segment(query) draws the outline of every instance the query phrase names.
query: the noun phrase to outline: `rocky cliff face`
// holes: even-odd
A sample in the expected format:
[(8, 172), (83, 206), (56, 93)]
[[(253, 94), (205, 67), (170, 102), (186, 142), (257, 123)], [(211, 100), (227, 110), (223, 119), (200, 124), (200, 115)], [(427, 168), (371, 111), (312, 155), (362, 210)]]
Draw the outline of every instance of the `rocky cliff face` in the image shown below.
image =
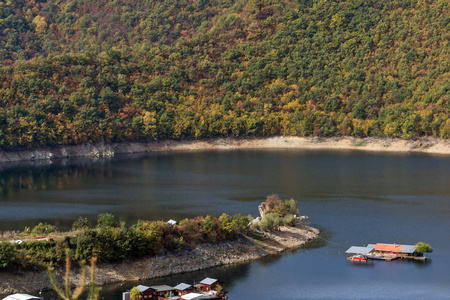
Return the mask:
[(23, 161), (48, 160), (73, 157), (109, 157), (114, 156), (115, 152), (114, 148), (112, 144), (94, 144), (86, 143), (86, 144), (75, 146), (65, 146), (49, 148), (24, 149), (15, 151), (0, 151), (0, 163), (10, 162)]

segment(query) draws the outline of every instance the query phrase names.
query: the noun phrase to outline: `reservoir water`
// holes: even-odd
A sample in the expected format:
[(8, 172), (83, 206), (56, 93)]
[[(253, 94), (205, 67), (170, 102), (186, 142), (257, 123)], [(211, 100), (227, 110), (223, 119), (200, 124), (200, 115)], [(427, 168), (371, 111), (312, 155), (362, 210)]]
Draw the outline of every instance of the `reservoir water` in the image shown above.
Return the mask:
[[(208, 276), (224, 280), (229, 299), (450, 299), (450, 157), (419, 154), (382, 154), (378, 153), (292, 150), (267, 151), (230, 151), (150, 154), (129, 156), (119, 156), (109, 160), (72, 160), (49, 163), (0, 164), (0, 230), (20, 230), (41, 222), (56, 224), (59, 229), (68, 229), (78, 216), (87, 217), (94, 224), (97, 214), (111, 212), (120, 220), (131, 224), (139, 219), (175, 219), (210, 214), (218, 216), (223, 212), (258, 215), (257, 206), (268, 194), (277, 193), (284, 199), (294, 198), (298, 201), (301, 213), (309, 216), (313, 224), (323, 230), (322, 238), (304, 248), (250, 263), (217, 268), (136, 283), (124, 283), (103, 287), (103, 299), (121, 299), (121, 292), (138, 284), (152, 285), (199, 281)], [(346, 261), (345, 250), (351, 246), (378, 242), (408, 244), (415, 244), (419, 240), (433, 245), (434, 252), (426, 255), (432, 259), (424, 263), (400, 261), (387, 262), (377, 261), (370, 265), (355, 265)]]

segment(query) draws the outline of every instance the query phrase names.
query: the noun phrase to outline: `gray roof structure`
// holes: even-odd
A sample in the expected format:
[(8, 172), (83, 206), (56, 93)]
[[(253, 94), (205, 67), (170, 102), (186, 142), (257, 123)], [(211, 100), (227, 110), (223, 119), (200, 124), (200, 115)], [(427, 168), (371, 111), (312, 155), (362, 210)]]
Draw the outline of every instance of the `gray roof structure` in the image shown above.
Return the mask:
[(139, 285), (135, 288), (138, 288), (139, 292), (141, 293), (149, 289), (149, 287), (147, 286), (141, 285)]
[(219, 280), (211, 278), (208, 277), (206, 278), (199, 283), (202, 284), (211, 285), (217, 282)]
[(401, 251), (399, 252), (402, 253), (414, 253), (416, 248), (416, 246), (414, 245), (403, 245), (403, 247)]
[(184, 291), (185, 290), (192, 287), (193, 286), (185, 283), (181, 283), (174, 287), (175, 291), (176, 290)]
[(166, 285), (159, 285), (157, 286), (151, 286), (150, 288), (154, 289), (157, 292), (161, 292), (170, 291), (174, 290), (174, 288), (170, 286)]
[[(355, 246), (350, 247), (346, 252), (346, 253), (353, 254), (367, 254), (374, 249), (377, 244), (369, 244), (365, 247), (361, 247)], [(411, 254), (415, 252), (416, 246), (414, 245), (403, 245), (399, 244), (396, 246), (403, 246), (402, 251), (401, 249), (400, 253), (406, 253)], [(390, 244), (385, 244), (388, 245)]]
[(346, 250), (345, 253), (352, 254), (361, 254), (366, 255), (370, 253), (373, 249), (373, 247), (365, 247), (353, 246)]

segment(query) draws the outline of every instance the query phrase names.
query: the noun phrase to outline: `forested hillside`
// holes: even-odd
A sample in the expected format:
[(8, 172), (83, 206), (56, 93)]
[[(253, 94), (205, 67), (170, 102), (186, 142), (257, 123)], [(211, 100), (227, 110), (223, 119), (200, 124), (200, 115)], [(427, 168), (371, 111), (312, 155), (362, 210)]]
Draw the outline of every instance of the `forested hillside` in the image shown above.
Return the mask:
[(0, 147), (4, 149), (101, 141), (147, 140), (171, 138), (241, 137), (281, 135), (319, 136), (337, 136), (341, 135), (395, 137), (408, 139), (423, 136), (450, 138), (450, 3), (446, 0), (186, 0), (0, 0)]

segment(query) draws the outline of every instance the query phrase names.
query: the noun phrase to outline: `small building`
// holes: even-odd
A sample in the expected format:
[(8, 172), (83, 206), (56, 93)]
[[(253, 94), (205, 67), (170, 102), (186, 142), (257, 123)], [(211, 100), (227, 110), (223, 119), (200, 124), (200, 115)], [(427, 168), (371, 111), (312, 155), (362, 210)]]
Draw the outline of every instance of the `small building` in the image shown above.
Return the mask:
[[(141, 285), (136, 286), (136, 287), (139, 291), (139, 300), (150, 300), (157, 299), (154, 289), (151, 288), (147, 286)], [(129, 300), (131, 295), (130, 291), (129, 291), (122, 293), (122, 300)]]
[(215, 290), (222, 289), (223, 285), (223, 282), (221, 282), (216, 279), (211, 278), (207, 277), (199, 283), (199, 289), (205, 292), (208, 292), (212, 290)]
[(374, 245), (373, 244), (373, 249), (372, 253), (377, 254), (377, 253), (381, 254), (392, 253), (396, 254), (399, 258), (411, 256), (420, 256), (415, 251), (417, 246), (413, 245), (402, 245), (394, 243), (395, 244), (386, 244), (378, 243)]
[(172, 219), (171, 219), (168, 221), (166, 222), (170, 225), (174, 225), (178, 223), (174, 220)]
[(192, 292), (193, 290), (193, 286), (185, 283), (181, 283), (179, 284), (173, 288), (175, 293), (175, 295), (180, 296), (185, 295)]
[(152, 300), (155, 299), (155, 300), (158, 299), (172, 297), (173, 295), (174, 288), (170, 286), (166, 285), (160, 285), (156, 286), (152, 286), (149, 288), (153, 290), (154, 299), (153, 297)]
[(35, 296), (27, 294), (17, 293), (8, 296), (2, 299), (5, 300), (42, 300), (42, 298), (40, 297)]
[(345, 252), (349, 254), (353, 254), (362, 255), (367, 258), (372, 259), (391, 260), (399, 258), (403, 258), (421, 260), (427, 259), (420, 253), (416, 253), (416, 245), (410, 245), (390, 244), (378, 243), (376, 244), (370, 244), (365, 247), (352, 246)]

